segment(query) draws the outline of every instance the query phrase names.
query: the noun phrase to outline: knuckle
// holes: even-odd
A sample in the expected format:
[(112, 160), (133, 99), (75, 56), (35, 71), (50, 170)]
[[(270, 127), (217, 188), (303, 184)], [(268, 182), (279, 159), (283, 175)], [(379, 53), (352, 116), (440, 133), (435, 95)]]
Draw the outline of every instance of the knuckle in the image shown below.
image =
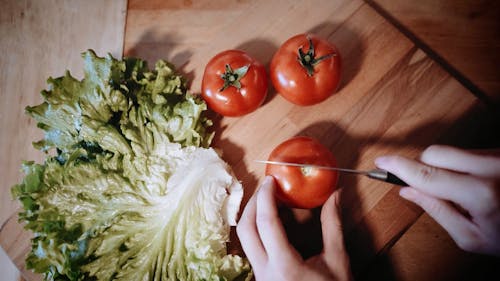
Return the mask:
[(424, 166), (418, 168), (417, 171), (418, 178), (419, 178), (421, 182), (426, 183), (432, 182), (432, 180), (436, 177), (434, 176), (438, 173), (438, 169), (436, 167), (428, 166), (424, 165)]
[(285, 281), (296, 281), (303, 280), (303, 276), (304, 270), (301, 265), (293, 264), (288, 264), (279, 262), (272, 264), (274, 263), (269, 264), (269, 270), (258, 271), (254, 269), (255, 274), (256, 276), (256, 280), (262, 280)]
[(342, 224), (340, 218), (335, 220), (330, 219), (323, 216), (323, 217), (320, 218), (321, 225), (324, 227), (328, 225), (330, 225), (329, 226), (333, 233), (342, 235), (344, 229)]
[(283, 268), (280, 272), (280, 280), (293, 280), (291, 281), (298, 280), (302, 280), (302, 275), (304, 271), (300, 265), (294, 264), (289, 264)]
[(476, 197), (477, 201), (481, 203), (477, 205), (481, 211), (486, 212), (497, 211), (500, 207), (500, 185), (498, 181), (488, 180), (481, 180), (477, 187)]
[(336, 278), (335, 279), (335, 280), (344, 281), (352, 280), (350, 261), (349, 258), (345, 252), (344, 253), (336, 255), (328, 260), (326, 265), (330, 270), (331, 275)]
[(421, 154), (420, 159), (426, 161), (427, 161), (437, 158), (440, 153), (443, 149), (443, 146), (434, 144), (435, 145), (431, 145), (424, 150)]
[(416, 203), (419, 205), (429, 213), (434, 215), (435, 216), (440, 216), (444, 209), (443, 203), (436, 199), (430, 199), (416, 198)]
[(480, 232), (477, 228), (471, 226), (464, 229), (459, 233), (455, 233), (454, 239), (458, 247), (466, 251), (473, 252), (480, 252), (483, 247), (483, 238)]
[(463, 237), (457, 240), (456, 242), (458, 247), (466, 251), (471, 252), (477, 252), (481, 249), (480, 244), (481, 244), (478, 239), (475, 238), (470, 236), (466, 236), (468, 237)]
[(456, 241), (457, 246), (463, 250), (468, 251), (472, 251), (474, 247), (474, 245), (472, 244), (470, 239), (465, 238), (461, 238)]

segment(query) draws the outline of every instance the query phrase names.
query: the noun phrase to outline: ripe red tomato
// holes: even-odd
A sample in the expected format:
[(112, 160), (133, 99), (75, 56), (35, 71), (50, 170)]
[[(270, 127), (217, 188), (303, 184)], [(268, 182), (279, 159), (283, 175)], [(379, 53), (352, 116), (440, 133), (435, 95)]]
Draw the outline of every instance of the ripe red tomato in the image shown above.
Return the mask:
[[(308, 167), (299, 167), (271, 164), (266, 165), (266, 175), (270, 175), (274, 177), (278, 186), (276, 195), (278, 199), (290, 207), (297, 208), (313, 208), (322, 205), (336, 188), (338, 177), (338, 172), (324, 169), (320, 169)], [(335, 167), (337, 166), (336, 161), (332, 153), (318, 141), (312, 138), (300, 136), (292, 138), (278, 145), (271, 153), (268, 160), (305, 164), (310, 164)]]
[(241, 116), (256, 110), (264, 101), (267, 93), (268, 83), (265, 67), (246, 53), (239, 50), (228, 50), (220, 53), (213, 57), (208, 63), (205, 69), (202, 81), (202, 96), (212, 110), (225, 116)]
[(270, 65), (270, 72), (271, 80), (278, 93), (291, 102), (298, 105), (311, 105), (316, 104), (324, 100), (333, 94), (336, 90), (340, 82), (341, 70), (341, 60), (340, 55), (336, 47), (331, 43), (321, 38), (311, 34), (299, 34), (285, 41), (274, 55)]

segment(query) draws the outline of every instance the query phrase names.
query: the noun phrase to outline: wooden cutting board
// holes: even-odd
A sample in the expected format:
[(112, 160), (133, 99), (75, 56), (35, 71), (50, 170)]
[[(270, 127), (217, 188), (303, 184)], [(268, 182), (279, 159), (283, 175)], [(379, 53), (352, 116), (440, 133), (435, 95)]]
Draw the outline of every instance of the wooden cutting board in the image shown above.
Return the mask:
[[(339, 92), (319, 105), (304, 107), (295, 106), (286, 101), (272, 89), (265, 104), (255, 112), (241, 118), (217, 118), (215, 146), (223, 150), (223, 158), (230, 163), (245, 187), (245, 200), (251, 195), (263, 177), (265, 167), (252, 161), (256, 159), (266, 159), (273, 148), (287, 138), (297, 135), (315, 136), (336, 155), (340, 166), (358, 169), (374, 168), (373, 159), (380, 155), (395, 153), (416, 158), (425, 147), (436, 142), (466, 146), (478, 139), (482, 122), (491, 115), (475, 97), (398, 30), (363, 1), (216, 1), (156, 1), (148, 2), (129, 0), (124, 49), (125, 55), (144, 57), (151, 63), (160, 58), (165, 58), (176, 64), (192, 81), (192, 91), (199, 93), (204, 66), (212, 56), (225, 49), (242, 49), (267, 65), (280, 44), (293, 35), (306, 32), (316, 33), (337, 45), (343, 58), (343, 81)], [(407, 249), (415, 246), (425, 248), (425, 242), (414, 243), (414, 236), (426, 240), (425, 233), (413, 231), (412, 225), (421, 221), (422, 210), (400, 198), (397, 187), (363, 178), (342, 176), (340, 182), (343, 192), (342, 198), (346, 240), (354, 272), (357, 277), (383, 276), (414, 281), (437, 269), (452, 272), (456, 277), (468, 267), (456, 268), (456, 263), (439, 261), (448, 255), (420, 255), (419, 264), (413, 268), (411, 254), (401, 255)], [(318, 222), (307, 220), (296, 224), (298, 229), (289, 236), (306, 255), (318, 249), (318, 237), (310, 229), (318, 226)], [(440, 230), (440, 242), (446, 241), (456, 249), (453, 243), (437, 225), (427, 228), (429, 234)], [(298, 218), (309, 217), (303, 212), (295, 212)], [(430, 245), (439, 249), (440, 244), (435, 242)], [(409, 237), (404, 236), (408, 229), (412, 230)], [(456, 250), (449, 253), (455, 255), (460, 251)], [(373, 269), (378, 264), (382, 270)], [(391, 251), (396, 244), (396, 251)]]
[(397, 25), (403, 28), (406, 34), (418, 40), (418, 45), (423, 47), (429, 55), (444, 65), (446, 70), (487, 103), (500, 103), (500, 80), (499, 76), (500, 62), (500, 1), (492, 0), (485, 0), (481, 1), (469, 0), (452, 1), (448, 0), (422, 0), (417, 2), (404, 0), (369, 0), (370, 5)]
[[(467, 146), (478, 137), (479, 123), (489, 114), (480, 101), (367, 4), (360, 0), (306, 1), (263, 0), (221, 1), (149, 1), (129, 0), (124, 38), (116, 37), (123, 29), (124, 2), (105, 1), (103, 5), (79, 7), (77, 14), (71, 5), (63, 5), (57, 16), (65, 15), (61, 21), (64, 28), (56, 34), (73, 34), (79, 28), (65, 24), (79, 22), (88, 23), (89, 14), (95, 20), (105, 20), (86, 27), (82, 41), (75, 42), (76, 35), (66, 40), (58, 39), (56, 46), (79, 46), (83, 50), (96, 44), (99, 53), (120, 51), (123, 43), (124, 55), (146, 58), (152, 64), (160, 58), (173, 62), (191, 81), (192, 92), (199, 93), (204, 66), (212, 56), (225, 49), (243, 49), (266, 65), (280, 44), (293, 35), (306, 32), (316, 33), (337, 45), (343, 58), (343, 82), (338, 92), (323, 103), (308, 107), (298, 107), (287, 102), (272, 89), (264, 105), (252, 114), (239, 118), (223, 118), (215, 115), (216, 147), (223, 151), (223, 157), (232, 167), (245, 188), (245, 203), (263, 177), (264, 167), (253, 162), (254, 159), (265, 159), (274, 147), (289, 137), (303, 135), (316, 137), (335, 154), (340, 166), (358, 169), (373, 168), (373, 158), (392, 152), (414, 158), (427, 146), (437, 142)], [(400, 254), (412, 247), (425, 246), (425, 242), (414, 244), (415, 236), (425, 241), (427, 221), (419, 208), (399, 198), (397, 187), (363, 178), (342, 176), (340, 181), (346, 241), (355, 275), (363, 280), (376, 275), (408, 280), (418, 280), (418, 272), (408, 267), (414, 261), (411, 256)], [(2, 187), (2, 228), (0, 232), (0, 242), (19, 267), (23, 269), (24, 255), (29, 249), (29, 234), (23, 231), (13, 215), (17, 205), (4, 199), (10, 187), (20, 178), (17, 172), (21, 159), (33, 159), (34, 153), (29, 144), (38, 132), (22, 113), (22, 108), (39, 100), (38, 92), (44, 85), (38, 81), (36, 88), (26, 90), (12, 108), (2, 100), (2, 109), (14, 112), (13, 124), (21, 123), (29, 128), (20, 130), (2, 117), (2, 128), (8, 128), (9, 136), (2, 134), (0, 146), (9, 163), (2, 163), (2, 178), (10, 179)], [(310, 254), (318, 249), (316, 212), (294, 211), (298, 220), (289, 236), (304, 254)], [(76, 71), (82, 67), (65, 64), (65, 54), (70, 62), (80, 62), (74, 51), (66, 53), (66, 48), (46, 48), (58, 66)], [(440, 268), (439, 258), (420, 261), (421, 268)], [(34, 80), (62, 74), (62, 69), (53, 72), (34, 75)], [(27, 279), (36, 280), (37, 276), (24, 272)], [(451, 241), (445, 234), (441, 241)], [(450, 262), (447, 268), (454, 268), (456, 264)], [(20, 156), (15, 151), (27, 151)], [(115, 18), (108, 19), (110, 12)]]

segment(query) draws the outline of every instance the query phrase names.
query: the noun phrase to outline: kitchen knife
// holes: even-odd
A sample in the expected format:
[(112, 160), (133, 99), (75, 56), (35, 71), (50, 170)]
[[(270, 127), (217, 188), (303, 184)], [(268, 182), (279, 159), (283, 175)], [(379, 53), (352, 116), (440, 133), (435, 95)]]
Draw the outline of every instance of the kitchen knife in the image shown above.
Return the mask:
[(260, 160), (255, 160), (255, 162), (259, 163), (275, 165), (279, 165), (299, 167), (311, 168), (331, 170), (342, 172), (364, 175), (370, 178), (394, 184), (401, 186), (408, 186), (408, 184), (399, 178), (395, 175), (385, 170), (381, 169), (376, 169), (365, 171), (349, 169), (324, 166), (309, 164), (303, 164), (287, 162), (276, 161)]

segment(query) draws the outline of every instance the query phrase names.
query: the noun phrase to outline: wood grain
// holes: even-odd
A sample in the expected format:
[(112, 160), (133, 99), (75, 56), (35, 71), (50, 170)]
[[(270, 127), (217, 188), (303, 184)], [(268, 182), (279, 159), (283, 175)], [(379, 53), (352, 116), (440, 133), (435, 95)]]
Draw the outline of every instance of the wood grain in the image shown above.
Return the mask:
[[(425, 213), (408, 229), (407, 233), (403, 236), (397, 242), (385, 256), (377, 262), (371, 265), (371, 269), (365, 279), (372, 280), (487, 280), (492, 280), (500, 275), (500, 259), (488, 256), (468, 253), (458, 248), (447, 232), (430, 217)], [(395, 267), (399, 270), (390, 270)]]
[(0, 152), (2, 158), (0, 169), (0, 178), (2, 182), (0, 186), (0, 244), (23, 272), (24, 277), (30, 281), (38, 278), (24, 269), (24, 257), (30, 246), (28, 232), (22, 230), (22, 226), (17, 223), (17, 202), (12, 201), (9, 189), (21, 179), (20, 167), (22, 160), (41, 160), (44, 156), (32, 148), (31, 142), (40, 139), (41, 134), (34, 123), (24, 113), (24, 107), (41, 102), (40, 91), (46, 87), (45, 80), (50, 76), (61, 76), (67, 68), (77, 77), (82, 77), (83, 61), (79, 54), (90, 48), (103, 55), (109, 52), (116, 57), (121, 57), (126, 9), (126, 0), (113, 1), (115, 0), (69, 1), (47, 0), (40, 1), (27, 0), (17, 1), (3, 1), (0, 13), (0, 50), (3, 55), (0, 58)]
[[(190, 79), (192, 92), (199, 93), (204, 66), (212, 56), (223, 50), (236, 48), (244, 50), (267, 65), (280, 44), (293, 35), (305, 32), (316, 33), (337, 45), (343, 58), (343, 75), (341, 87), (337, 93), (319, 105), (302, 107), (292, 105), (271, 89), (265, 104), (255, 112), (240, 118), (224, 118), (214, 114), (216, 137), (214, 142), (245, 187), (245, 203), (263, 177), (264, 167), (255, 163), (253, 159), (265, 159), (275, 146), (291, 136), (304, 135), (316, 137), (335, 153), (340, 166), (362, 169), (373, 168), (373, 160), (380, 155), (395, 153), (416, 158), (427, 145), (437, 142), (470, 147), (480, 138), (486, 146), (496, 142), (490, 135), (480, 133), (498, 127), (498, 118), (445, 69), (369, 5), (360, 0), (306, 1), (266, 0), (218, 1), (158, 1), (129, 0), (125, 25), (125, 1), (66, 2), (48, 1), (8, 1), (1, 13), (0, 35), (8, 39), (0, 43), (1, 50), (14, 55), (0, 57), (1, 121), (0, 152), (5, 156), (2, 166), (0, 243), (19, 268), (24, 269), (24, 256), (29, 249), (29, 233), (23, 231), (15, 216), (17, 205), (8, 198), (9, 187), (20, 179), (19, 166), (21, 159), (41, 159), (29, 144), (40, 135), (33, 123), (22, 113), (24, 106), (40, 102), (38, 92), (45, 87), (44, 79), (50, 75), (59, 76), (67, 68), (79, 75), (81, 68), (80, 52), (92, 47), (99, 53), (110, 52), (119, 58), (123, 45), (124, 55), (144, 58), (152, 65), (159, 58), (173, 62)], [(418, 207), (399, 198), (397, 187), (363, 178), (341, 175), (344, 233), (354, 273), (360, 279), (386, 279), (417, 280), (422, 277), (432, 277), (432, 270), (441, 266), (453, 272), (451, 276), (460, 276), (461, 270), (475, 264), (450, 256), (463, 253), (449, 248), (450, 241), (432, 243), (433, 250), (426, 254), (428, 259), (412, 256), (409, 251), (425, 246), (429, 228), (436, 230)], [(321, 250), (318, 218), (319, 210), (302, 211), (282, 209), (282, 213), (291, 240), (305, 257)], [(25, 271), (23, 276), (30, 281), (40, 277)], [(429, 270), (419, 274), (416, 263)], [(39, 62), (35, 68), (26, 68), (35, 61)], [(57, 9), (42, 9), (49, 4)]]
[(432, 56), (439, 61), (457, 78), (474, 92), (490, 102), (500, 104), (500, 76), (498, 75), (500, 67), (500, 2), (495, 0), (483, 0), (479, 1), (473, 0), (426, 0), (417, 2), (405, 0), (373, 0), (368, 2), (404, 30), (412, 37)]
[(18, 269), (7, 255), (4, 250), (0, 246), (0, 272), (2, 272), (3, 279), (6, 281), (18, 281), (22, 278)]
[[(265, 104), (255, 112), (242, 118), (223, 118), (215, 115), (217, 136), (214, 145), (222, 150), (224, 159), (230, 163), (246, 189), (245, 200), (251, 195), (263, 176), (264, 167), (252, 161), (265, 158), (276, 145), (293, 135), (309, 135), (317, 138), (333, 151), (341, 166), (362, 169), (372, 168), (374, 157), (392, 152), (416, 158), (427, 145), (437, 142), (454, 143), (446, 136), (464, 131), (460, 122), (468, 120), (467, 126), (478, 126), (477, 119), (467, 119), (470, 111), (486, 112), (485, 107), (465, 88), (438, 64), (368, 5), (360, 1), (311, 1), (305, 2), (273, 1), (233, 2), (207, 9), (203, 0), (194, 4), (179, 2), (155, 2), (153, 9), (139, 1), (130, 1), (125, 36), (125, 55), (144, 57), (152, 63), (159, 58), (171, 60), (191, 79), (193, 92), (199, 92), (204, 65), (216, 52), (233, 48), (243, 49), (267, 65), (278, 46), (288, 37), (303, 32), (314, 32), (336, 44), (342, 54), (344, 75), (342, 85), (338, 93), (319, 105), (308, 107), (297, 107), (287, 102), (272, 90)], [(343, 189), (342, 199), (346, 240), (355, 275), (365, 279), (364, 273), (398, 242), (421, 216), (421, 210), (399, 198), (396, 187), (362, 178), (342, 176), (340, 184)], [(318, 210), (306, 211), (282, 210), (291, 241), (306, 256), (317, 253), (321, 248), (318, 232)], [(398, 262), (405, 263), (396, 256), (393, 271), (405, 271)], [(462, 139), (474, 138), (471, 134)]]

